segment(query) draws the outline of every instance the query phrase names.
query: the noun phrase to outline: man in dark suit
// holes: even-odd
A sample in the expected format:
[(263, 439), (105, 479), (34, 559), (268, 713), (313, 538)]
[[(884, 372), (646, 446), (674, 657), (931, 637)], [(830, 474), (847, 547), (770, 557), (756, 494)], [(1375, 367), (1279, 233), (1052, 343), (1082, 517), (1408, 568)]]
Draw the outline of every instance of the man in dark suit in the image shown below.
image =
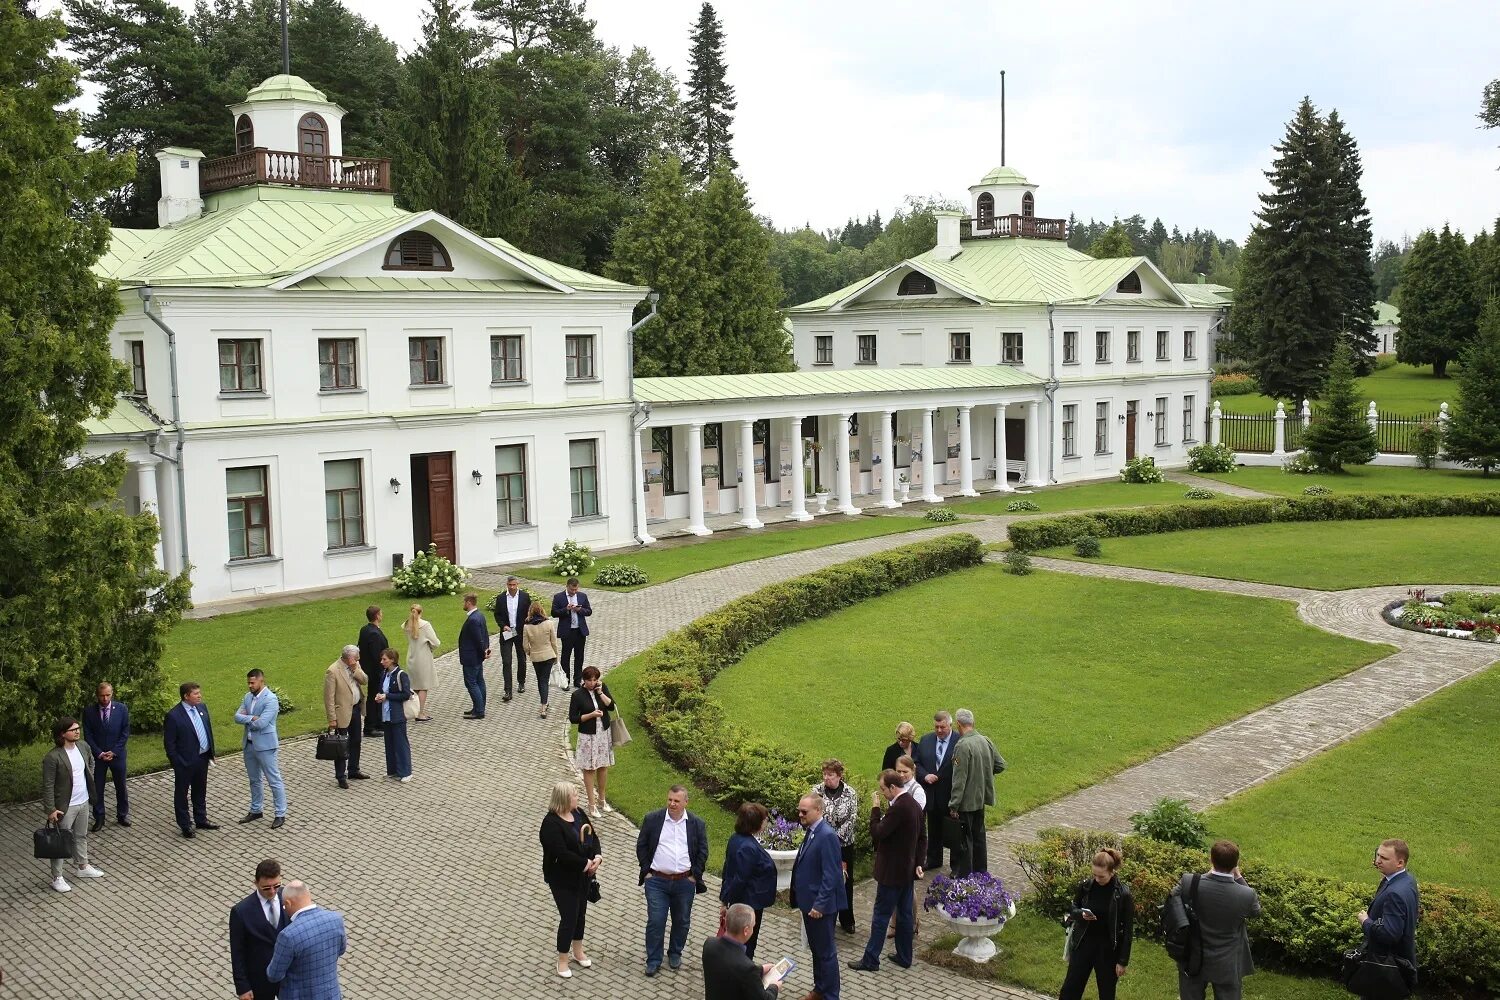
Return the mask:
[[(463, 604), (466, 616), (459, 633), (458, 649), (464, 684), (472, 703), (472, 708), (464, 713), (465, 719), (483, 719), (486, 715), (487, 689), (483, 672), (484, 663), (491, 655), (490, 638), (484, 614), (477, 607), (478, 595), (471, 592), (464, 595)], [(378, 689), (379, 683), (371, 683), (371, 691)]]
[(1361, 911), (1357, 916), (1363, 932), (1363, 948), (1367, 953), (1405, 958), (1416, 969), (1415, 933), (1419, 909), (1419, 894), (1416, 880), (1407, 869), (1409, 850), (1407, 843), (1399, 839), (1386, 839), (1380, 844), (1372, 863), (1383, 877), (1367, 911)]
[(92, 750), (94, 775), (92, 832), (104, 826), (106, 781), (112, 774), (116, 788), (117, 824), (130, 827), (126, 761), (126, 746), (130, 733), (128, 706), (113, 700), (113, 690), (110, 682), (101, 682), (96, 689), (97, 702), (84, 709), (82, 724), (84, 740)]
[[(871, 933), (862, 958), (847, 965), (857, 971), (877, 971), (887, 928), (894, 912), (896, 924), (895, 951), (889, 958), (902, 969), (911, 967), (915, 926), (913, 884), (924, 873), (921, 864), (926, 855), (926, 834), (922, 809), (904, 789), (901, 777), (893, 768), (881, 772), (878, 790), (873, 793), (870, 827), (875, 853), (874, 874), (877, 890), (871, 922)], [(882, 799), (889, 805), (883, 816), (881, 812)]]
[(704, 820), (687, 811), (688, 793), (683, 785), (674, 785), (669, 790), (666, 808), (650, 812), (642, 822), (636, 846), (639, 869), (639, 884), (643, 885), (648, 909), (645, 935), (646, 957), (645, 973), (648, 977), (656, 975), (662, 962), (663, 938), (670, 912), (672, 929), (666, 952), (668, 963), (673, 970), (679, 968), (690, 927), (692, 906), (696, 896), (707, 891), (703, 876), (708, 859), (708, 839)]
[[(581, 687), (585, 645), (589, 630), (587, 619), (593, 612), (587, 595), (581, 592), (579, 579), (571, 576), (566, 583), (566, 590), (553, 595), (551, 611), (552, 616), (558, 619), (557, 633), (561, 643), (561, 664), (565, 676), (570, 676), (573, 687)], [(570, 657), (573, 665), (569, 669)]]
[(528, 592), (520, 588), (518, 579), (514, 576), (508, 576), (505, 590), (496, 596), (492, 608), (499, 638), (504, 684), (503, 702), (509, 702), (512, 697), (512, 658), (516, 660), (516, 677), (519, 691), (524, 693), (527, 669), (527, 665), (522, 638), (525, 622), (532, 599)]
[[(206, 809), (206, 792), (208, 772), (215, 755), (212, 726), (207, 708), (203, 705), (200, 684), (185, 681), (180, 686), (181, 701), (165, 717), (163, 735), (165, 751), (173, 767), (175, 819), (185, 838), (195, 837), (195, 829), (215, 830), (220, 828), (208, 820)], [(192, 810), (189, 814), (189, 794)]]
[(735, 903), (728, 907), (725, 918), (725, 933), (721, 936), (710, 937), (704, 943), (702, 954), (706, 1000), (777, 1000), (779, 985), (762, 986), (763, 979), (773, 966), (757, 963), (746, 954), (747, 943), (756, 928), (755, 910), (745, 903)]
[(944, 710), (934, 714), (933, 732), (923, 736), (918, 743), (914, 760), (917, 780), (923, 783), (926, 796), (927, 844), (924, 869), (935, 870), (942, 866), (949, 805), (952, 790), (953, 752), (957, 739), (953, 733), (951, 715)]
[[(382, 609), (376, 605), (371, 605), (366, 608), (367, 624), (360, 630), (358, 641), (361, 670), (370, 678), (379, 678), (383, 672), (380, 657), (389, 644), (380, 626), (383, 619)], [(382, 734), (382, 714), (375, 700), (379, 684), (371, 683), (368, 688), (363, 716), (364, 737), (376, 737)]]
[(806, 832), (793, 865), (791, 888), (797, 907), (801, 912), (813, 963), (813, 992), (826, 1000), (839, 1000), (840, 976), (834, 930), (834, 919), (845, 902), (845, 892), (841, 845), (837, 832), (823, 820), (823, 797), (810, 793), (799, 801), (797, 812), (799, 820)]
[(235, 990), (240, 1000), (275, 1000), (279, 991), (279, 984), (266, 979), (266, 968), (273, 956), (276, 939), (290, 919), (281, 900), (281, 867), (275, 859), (267, 859), (258, 864), (255, 871), (255, 891), (231, 908), (229, 920), (229, 946)]
[[(1241, 1000), (1242, 978), (1255, 972), (1246, 927), (1248, 918), (1260, 915), (1261, 910), (1256, 891), (1247, 885), (1239, 870), (1239, 849), (1232, 841), (1220, 840), (1211, 847), (1212, 870), (1199, 878), (1196, 909), (1202, 947), (1201, 971), (1191, 976), (1179, 965), (1179, 1000), (1205, 1000), (1207, 985), (1213, 984), (1215, 1000)], [(1193, 874), (1184, 874), (1178, 890), (1185, 901), (1191, 898)]]

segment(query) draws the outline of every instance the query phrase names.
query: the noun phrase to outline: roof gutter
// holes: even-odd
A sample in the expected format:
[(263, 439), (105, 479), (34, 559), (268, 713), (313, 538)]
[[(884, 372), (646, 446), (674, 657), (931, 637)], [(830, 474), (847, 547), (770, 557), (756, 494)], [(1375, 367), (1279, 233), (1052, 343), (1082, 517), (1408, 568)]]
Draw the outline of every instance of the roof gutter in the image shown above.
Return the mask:
[(1055, 472), (1055, 451), (1052, 428), (1056, 427), (1055, 415), (1056, 403), (1055, 395), (1060, 383), (1056, 375), (1056, 342), (1054, 320), (1055, 305), (1049, 302), (1047, 306), (1047, 315), (1049, 346), (1049, 370), (1047, 380), (1044, 384), (1044, 396), (1048, 404), (1048, 481), (1057, 484)]
[(148, 281), (136, 290), (143, 304), (143, 314), (166, 335), (169, 354), (171, 416), (175, 431), (175, 456), (161, 454), (155, 451), (158, 434), (147, 440), (150, 453), (165, 459), (176, 466), (176, 507), (182, 571), (186, 571), (190, 565), (185, 496), (184, 458), (185, 434), (181, 418), (177, 344), (177, 335), (151, 308), (153, 293)]
[[(631, 417), (631, 430), (633, 465), (632, 476), (643, 467), (639, 431), (650, 417), (650, 403), (637, 401), (634, 392), (634, 335), (639, 328), (658, 315), (659, 293), (653, 290), (646, 295), (649, 306), (648, 314), (632, 324), (626, 331), (627, 347), (627, 377), (628, 381), (627, 398), (632, 402)], [(654, 540), (645, 529), (643, 482), (635, 482), (632, 492), (632, 535), (641, 544), (649, 544)]]

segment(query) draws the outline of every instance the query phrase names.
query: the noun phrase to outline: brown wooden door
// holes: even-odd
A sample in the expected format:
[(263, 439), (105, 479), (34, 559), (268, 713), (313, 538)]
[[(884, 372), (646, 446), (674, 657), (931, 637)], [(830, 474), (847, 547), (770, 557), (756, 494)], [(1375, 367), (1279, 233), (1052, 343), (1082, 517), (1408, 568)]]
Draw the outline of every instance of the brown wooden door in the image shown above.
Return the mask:
[(1137, 401), (1127, 401), (1126, 422), (1126, 439), (1125, 444), (1127, 462), (1134, 459), (1136, 454), (1137, 416)]
[(457, 562), (454, 525), (453, 458), (451, 453), (427, 455), (428, 505), (431, 534), (431, 540), (436, 546), (438, 553), (451, 561)]

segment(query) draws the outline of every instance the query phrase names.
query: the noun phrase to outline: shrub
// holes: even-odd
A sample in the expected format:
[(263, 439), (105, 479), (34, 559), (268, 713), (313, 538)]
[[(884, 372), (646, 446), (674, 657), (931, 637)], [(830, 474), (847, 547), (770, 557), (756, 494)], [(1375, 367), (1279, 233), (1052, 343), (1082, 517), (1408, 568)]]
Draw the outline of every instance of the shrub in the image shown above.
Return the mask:
[(1196, 488), (1188, 490), (1184, 493), (1184, 497), (1188, 499), (1199, 500), (1209, 500), (1214, 499), (1218, 496), (1212, 491), (1200, 488)]
[(1101, 545), (1097, 537), (1087, 535), (1078, 539), (1074, 545), (1074, 551), (1076, 555), (1086, 558), (1095, 558), (1101, 555)]
[(589, 548), (571, 539), (567, 539), (552, 546), (550, 560), (550, 565), (553, 572), (562, 577), (577, 577), (592, 566), (595, 560)]
[(1041, 509), (1033, 502), (1023, 498), (1010, 501), (1005, 508), (1009, 512), (1036, 512)]
[(469, 576), (468, 572), (437, 553), (435, 543), (425, 552), (418, 552), (410, 562), (392, 573), (392, 588), (404, 596), (418, 597), (457, 593), (466, 583)]
[(926, 511), (923, 516), (926, 521), (937, 523), (952, 523), (958, 521), (958, 515), (951, 510), (943, 508), (934, 508)]
[(1397, 363), (1398, 359), (1396, 353), (1382, 353), (1376, 355), (1374, 363), (1374, 371), (1383, 371), (1394, 367)]
[(1234, 471), (1237, 461), (1237, 454), (1225, 444), (1201, 444), (1190, 449), (1188, 453), (1188, 469), (1193, 472), (1210, 473), (1226, 473)]
[(1033, 570), (1031, 560), (1027, 553), (1016, 548), (1002, 555), (1001, 561), (1005, 572), (1019, 576), (1029, 575)]
[(1306, 487), (1301, 491), (1303, 495), (1310, 496), (1330, 496), (1334, 492), (1329, 488), (1320, 484), (1314, 484)]
[(294, 700), (289, 696), (281, 686), (273, 685), (268, 685), (269, 689), (277, 698), (279, 706), (278, 714), (289, 714), (297, 711), (298, 707)]
[(646, 584), (648, 580), (647, 573), (636, 564), (630, 563), (621, 563), (617, 564), (608, 564), (599, 568), (595, 575), (595, 583), (604, 586), (637, 586)]
[(1187, 800), (1164, 797), (1158, 800), (1150, 809), (1133, 814), (1130, 819), (1133, 832), (1144, 837), (1188, 847), (1201, 847), (1207, 836), (1207, 827), (1201, 816), (1188, 807)]
[(153, 733), (162, 731), (166, 714), (174, 707), (178, 700), (177, 685), (162, 678), (159, 683), (144, 689), (136, 687), (133, 682), (122, 682), (115, 691), (116, 698), (128, 707), (130, 715), (130, 726), (134, 733)]
[(1441, 433), (1435, 425), (1426, 421), (1413, 432), (1411, 442), (1412, 450), (1423, 469), (1434, 469), (1441, 447)]
[(1311, 474), (1322, 471), (1313, 456), (1304, 451), (1299, 451), (1283, 461), (1282, 468), (1285, 473), (1292, 474)]
[(1233, 372), (1214, 376), (1211, 385), (1212, 396), (1225, 397), (1254, 394), (1260, 392), (1260, 386), (1255, 376), (1247, 372)]
[(1154, 458), (1150, 456), (1140, 456), (1129, 461), (1120, 473), (1121, 481), (1125, 483), (1142, 484), (1151, 484), (1164, 482), (1165, 478), (1162, 472), (1157, 468)]
[(1487, 642), (1495, 642), (1498, 634), (1495, 627), (1488, 625), (1482, 625), (1473, 630), (1471, 638), (1478, 641)]

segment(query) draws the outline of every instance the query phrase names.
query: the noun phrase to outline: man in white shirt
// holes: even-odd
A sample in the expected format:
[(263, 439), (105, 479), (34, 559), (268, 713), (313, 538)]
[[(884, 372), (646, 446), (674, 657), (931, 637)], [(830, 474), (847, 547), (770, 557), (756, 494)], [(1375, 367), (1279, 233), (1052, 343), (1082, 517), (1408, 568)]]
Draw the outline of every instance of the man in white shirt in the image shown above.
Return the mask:
[(507, 576), (505, 591), (497, 595), (492, 608), (499, 637), (504, 686), (503, 703), (512, 700), (512, 658), (516, 661), (515, 677), (520, 692), (524, 693), (527, 667), (522, 637), (525, 622), (532, 600), (531, 594), (520, 588), (518, 577)]
[(265, 859), (255, 869), (255, 891), (232, 907), (229, 918), (229, 946), (235, 993), (240, 1000), (274, 1000), (278, 995), (278, 985), (266, 979), (266, 969), (274, 954), (275, 943), (280, 932), (287, 925), (289, 918), (281, 899), (282, 878), (280, 863), (274, 859)]
[(647, 977), (656, 976), (662, 962), (663, 938), (669, 913), (672, 921), (672, 931), (666, 950), (669, 968), (679, 970), (690, 927), (692, 905), (696, 895), (708, 891), (702, 876), (708, 860), (706, 825), (702, 819), (687, 811), (688, 792), (683, 785), (673, 785), (669, 791), (666, 808), (649, 813), (642, 823), (636, 847), (640, 869), (639, 880), (644, 887), (648, 911), (645, 935)]
[[(57, 719), (52, 728), (55, 747), (44, 756), (42, 763), (42, 804), (49, 823), (73, 833), (73, 855), (77, 878), (96, 878), (105, 873), (89, 864), (87, 843), (92, 785), (92, 750), (81, 738), (81, 725), (75, 718), (65, 716)], [(63, 876), (65, 859), (55, 858), (51, 860), (52, 888), (60, 893), (72, 890)]]

